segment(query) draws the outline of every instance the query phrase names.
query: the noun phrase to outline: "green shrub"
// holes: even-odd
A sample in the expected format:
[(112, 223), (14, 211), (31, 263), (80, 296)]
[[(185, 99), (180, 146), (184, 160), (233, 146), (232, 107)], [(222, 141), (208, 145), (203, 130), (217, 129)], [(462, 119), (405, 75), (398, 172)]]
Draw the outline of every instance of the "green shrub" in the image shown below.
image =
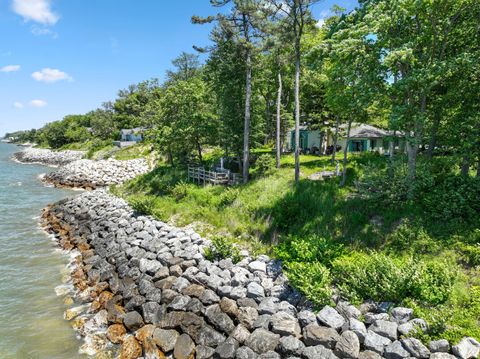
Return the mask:
[(187, 183), (183, 181), (181, 181), (176, 184), (175, 184), (171, 190), (171, 194), (175, 199), (177, 202), (181, 200), (186, 197), (189, 191), (190, 184)]
[(415, 298), (420, 302), (430, 305), (437, 305), (447, 301), (457, 278), (458, 273), (454, 264), (442, 259), (431, 259), (407, 257), (394, 257), (381, 253), (373, 252), (369, 254), (355, 253), (341, 257), (334, 261), (332, 271), (334, 282), (344, 296), (353, 301), (358, 302), (369, 299), (377, 301), (390, 301), (399, 303), (408, 298)]
[(479, 324), (480, 316), (480, 286), (476, 285), (470, 287), (465, 283), (459, 283), (453, 292), (449, 301), (444, 304), (432, 307), (422, 305), (414, 300), (405, 301), (407, 306), (413, 308), (416, 316), (423, 318), (429, 323), (429, 330), (425, 333), (419, 332), (414, 335), (425, 342), (437, 339), (446, 339), (452, 343), (457, 343), (464, 337), (472, 337), (480, 341), (480, 328)]
[(409, 296), (421, 302), (432, 305), (436, 305), (444, 303), (449, 299), (458, 276), (458, 272), (455, 265), (444, 260), (434, 259), (429, 259), (415, 261), (414, 269), (414, 273), (409, 284)]
[(304, 236), (306, 237), (289, 236), (286, 241), (282, 242), (279, 246), (275, 248), (275, 253), (278, 258), (285, 262), (304, 262), (308, 263), (315, 262), (319, 262), (326, 266), (330, 266), (333, 260), (343, 254), (343, 246), (337, 242), (316, 235)]
[(287, 277), (292, 285), (301, 292), (315, 305), (319, 307), (329, 304), (331, 304), (332, 290), (330, 274), (328, 269), (319, 262), (308, 263), (298, 262), (289, 262), (285, 267)]
[(397, 254), (400, 252), (415, 254), (425, 254), (437, 252), (441, 247), (439, 242), (431, 238), (424, 228), (412, 225), (408, 220), (400, 225), (390, 234), (386, 237), (386, 245), (388, 250), (393, 254)]
[(226, 238), (221, 236), (216, 236), (211, 239), (212, 242), (210, 246), (205, 249), (204, 254), (207, 259), (211, 261), (225, 259), (229, 258), (235, 263), (239, 262), (241, 258), (239, 251), (235, 244)]
[(457, 246), (462, 256), (462, 258), (468, 265), (473, 266), (480, 266), (480, 243), (474, 244), (469, 244), (459, 243)]
[(137, 212), (140, 214), (153, 215), (156, 207), (155, 203), (156, 201), (154, 197), (150, 196), (133, 196), (129, 198), (129, 203), (132, 208)]
[(228, 188), (227, 188), (220, 194), (219, 199), (219, 204), (218, 202), (219, 207), (225, 207), (230, 205), (236, 200), (240, 193), (239, 189), (237, 188), (230, 187)]
[(268, 154), (263, 154), (258, 157), (258, 158), (255, 165), (257, 169), (257, 173), (262, 176), (269, 175), (273, 173), (275, 171), (276, 167), (275, 159), (270, 155)]

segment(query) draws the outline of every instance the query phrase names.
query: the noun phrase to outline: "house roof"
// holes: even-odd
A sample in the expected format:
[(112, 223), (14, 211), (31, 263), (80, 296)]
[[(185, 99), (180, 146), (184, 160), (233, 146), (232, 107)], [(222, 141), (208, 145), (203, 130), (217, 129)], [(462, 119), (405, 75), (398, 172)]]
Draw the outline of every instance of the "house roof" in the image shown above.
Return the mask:
[(123, 135), (125, 135), (137, 133), (142, 131), (146, 129), (145, 128), (137, 127), (139, 128), (127, 129), (121, 129), (120, 132)]
[(371, 125), (365, 124), (359, 124), (354, 127), (353, 124), (350, 133), (350, 137), (353, 138), (382, 138), (386, 136), (388, 136), (388, 132), (384, 130)]

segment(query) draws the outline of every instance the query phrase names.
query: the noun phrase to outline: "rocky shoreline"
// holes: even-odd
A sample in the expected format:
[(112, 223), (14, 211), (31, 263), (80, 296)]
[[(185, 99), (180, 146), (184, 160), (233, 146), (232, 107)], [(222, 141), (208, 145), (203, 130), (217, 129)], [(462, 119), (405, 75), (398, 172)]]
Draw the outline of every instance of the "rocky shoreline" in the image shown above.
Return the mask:
[(150, 171), (150, 167), (145, 159), (123, 160), (125, 161), (111, 159), (94, 161), (84, 159), (71, 162), (61, 167), (57, 170), (47, 174), (43, 177), (43, 181), (58, 187), (93, 189), (123, 183), (135, 177)]
[(354, 358), (367, 359), (384, 358), (391, 359), (402, 358), (463, 359), (479, 357), (480, 344), (471, 338), (464, 338), (459, 344), (452, 346), (444, 339), (423, 345), (418, 339), (408, 338), (408, 333), (416, 329), (427, 329), (425, 321), (413, 318), (413, 310), (406, 308), (390, 308), (388, 303), (366, 303), (358, 308), (338, 299), (335, 308), (327, 306), (316, 314), (301, 295), (289, 286), (279, 263), (265, 256), (253, 258), (245, 251), (241, 251), (243, 259), (235, 265), (228, 259), (212, 263), (204, 258), (203, 251), (210, 243), (192, 230), (182, 230), (144, 216), (137, 216), (126, 203), (102, 190), (95, 190), (54, 204), (44, 211), (42, 218), (46, 230), (55, 235), (61, 247), (74, 254), (71, 277), (75, 288), (74, 307), (66, 311), (66, 316), (87, 342), (82, 350), (88, 354), (106, 351), (123, 359), (132, 358), (260, 358), (264, 359), (289, 358), (317, 359)]
[(64, 151), (53, 151), (48, 149), (44, 149), (27, 147), (22, 151), (13, 154), (13, 159), (21, 163), (32, 164), (39, 164), (56, 167), (65, 165), (74, 161), (80, 160), (85, 155), (85, 151), (74, 151), (70, 150)]

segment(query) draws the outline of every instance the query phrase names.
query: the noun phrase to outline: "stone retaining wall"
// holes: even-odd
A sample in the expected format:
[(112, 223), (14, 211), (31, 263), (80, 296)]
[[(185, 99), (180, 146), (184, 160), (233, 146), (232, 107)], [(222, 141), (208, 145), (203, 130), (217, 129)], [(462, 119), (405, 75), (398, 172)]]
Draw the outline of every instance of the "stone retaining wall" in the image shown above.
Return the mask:
[(45, 181), (59, 187), (66, 187), (92, 189), (116, 184), (120, 184), (144, 173), (148, 172), (150, 168), (146, 160), (142, 159), (136, 159), (123, 161), (111, 159), (95, 161), (86, 160), (79, 160), (69, 163), (55, 171), (45, 175), (44, 180)]
[(69, 150), (65, 151), (54, 151), (46, 149), (32, 148), (25, 148), (25, 150), (18, 152), (13, 155), (14, 159), (20, 162), (25, 163), (37, 163), (45, 165), (54, 166), (62, 166), (74, 161), (81, 159), (85, 155), (85, 151), (73, 151)]
[(424, 320), (412, 318), (412, 310), (405, 308), (388, 309), (385, 304), (365, 303), (359, 309), (343, 301), (337, 302), (336, 308), (327, 306), (317, 313), (313, 312), (299, 294), (289, 286), (279, 264), (263, 255), (255, 259), (243, 250), (243, 259), (235, 265), (229, 259), (211, 263), (203, 257), (203, 250), (210, 243), (191, 230), (183, 231), (147, 217), (135, 215), (125, 202), (101, 190), (84, 193), (75, 198), (62, 201), (46, 209), (43, 218), (46, 229), (57, 236), (60, 245), (65, 249), (78, 254), (71, 268), (77, 306), (67, 311), (66, 316), (86, 339), (84, 352), (91, 353), (108, 348), (111, 342), (117, 344), (120, 358), (235, 358), (241, 359), (258, 358), (266, 359), (287, 358), (293, 359), (378, 358), (472, 358), (478, 356), (480, 345), (469, 337), (451, 349), (447, 341), (431, 342), (428, 348), (416, 339), (401, 338), (416, 327), (426, 327)]

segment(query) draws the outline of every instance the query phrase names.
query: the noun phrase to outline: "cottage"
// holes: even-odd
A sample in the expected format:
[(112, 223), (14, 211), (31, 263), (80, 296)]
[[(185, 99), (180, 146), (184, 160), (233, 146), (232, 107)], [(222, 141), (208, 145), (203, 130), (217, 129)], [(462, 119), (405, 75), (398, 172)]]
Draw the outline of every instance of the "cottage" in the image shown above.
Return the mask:
[[(350, 137), (347, 145), (347, 125), (341, 125), (339, 129), (339, 135), (337, 143), (337, 150), (344, 149), (346, 145), (349, 152), (360, 152), (375, 151), (383, 154), (390, 151), (390, 141), (392, 141), (394, 136), (393, 132), (381, 129), (372, 125), (353, 123), (350, 132)], [(330, 129), (322, 131), (318, 130), (310, 130), (305, 126), (300, 127), (300, 148), (303, 153), (319, 153), (324, 154), (328, 152), (328, 149), (333, 148), (334, 140), (334, 130)], [(289, 137), (286, 146), (287, 151), (292, 151), (295, 147), (295, 131), (293, 128), (289, 133)], [(403, 142), (399, 137), (403, 135), (399, 133), (395, 137), (395, 148), (398, 149), (403, 146)]]
[(118, 146), (119, 147), (127, 147), (135, 144), (142, 141), (143, 139), (143, 133), (145, 129), (143, 128), (135, 128), (131, 129), (124, 129), (120, 130), (120, 140), (118, 141), (114, 141), (114, 145)]

